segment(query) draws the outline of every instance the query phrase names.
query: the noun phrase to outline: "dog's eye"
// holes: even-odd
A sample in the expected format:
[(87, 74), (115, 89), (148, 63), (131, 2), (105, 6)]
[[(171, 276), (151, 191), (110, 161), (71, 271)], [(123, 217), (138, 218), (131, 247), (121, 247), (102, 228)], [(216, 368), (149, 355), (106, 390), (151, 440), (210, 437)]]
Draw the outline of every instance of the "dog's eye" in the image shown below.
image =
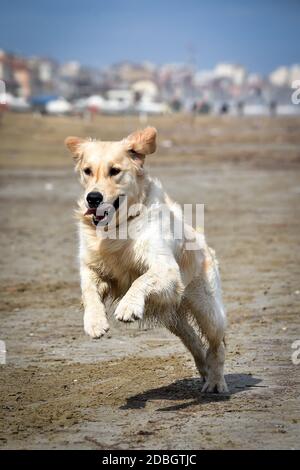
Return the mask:
[(115, 167), (111, 167), (113, 168), (110, 168), (109, 174), (110, 176), (114, 176), (120, 173), (121, 171), (121, 169)]
[(92, 173), (91, 169), (90, 168), (86, 168), (83, 170), (86, 175), (91, 175)]

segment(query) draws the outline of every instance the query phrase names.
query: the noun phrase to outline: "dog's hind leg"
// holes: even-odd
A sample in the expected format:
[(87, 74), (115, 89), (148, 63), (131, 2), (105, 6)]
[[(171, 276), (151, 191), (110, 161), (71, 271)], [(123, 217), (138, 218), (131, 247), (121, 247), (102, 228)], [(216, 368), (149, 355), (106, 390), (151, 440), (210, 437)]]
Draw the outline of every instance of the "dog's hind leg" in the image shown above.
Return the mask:
[(195, 364), (201, 376), (205, 380), (207, 375), (206, 364), (205, 351), (200, 337), (190, 323), (184, 314), (182, 315), (180, 311), (177, 315), (171, 316), (164, 320), (164, 324), (169, 330), (173, 334), (180, 338), (184, 345), (190, 352), (194, 358)]
[(218, 392), (220, 393), (228, 391), (224, 376), (225, 346), (224, 339), (226, 324), (226, 317), (222, 301), (218, 275), (216, 270), (214, 281), (211, 283), (209, 279), (197, 279), (193, 281), (193, 285), (188, 288), (186, 292), (191, 310), (191, 312), (195, 318), (200, 328), (203, 335), (207, 338), (209, 345), (206, 356), (207, 378), (202, 390), (204, 392)]

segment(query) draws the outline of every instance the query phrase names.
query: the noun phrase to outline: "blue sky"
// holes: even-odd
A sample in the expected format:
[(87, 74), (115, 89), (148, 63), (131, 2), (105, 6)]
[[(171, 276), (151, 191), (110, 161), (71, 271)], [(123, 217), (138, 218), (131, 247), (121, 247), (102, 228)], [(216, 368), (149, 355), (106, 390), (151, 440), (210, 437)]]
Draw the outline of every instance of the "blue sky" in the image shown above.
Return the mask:
[(56, 58), (60, 61), (77, 60), (84, 64), (99, 67), (123, 60), (139, 61), (148, 60), (158, 64), (166, 62), (183, 62), (188, 60), (192, 48), (198, 68), (212, 68), (217, 62), (226, 61), (244, 64), (248, 70), (265, 74), (282, 64), (289, 65), (300, 61), (300, 0), (133, 0), (1, 0), (0, 11), (0, 48), (26, 55), (41, 55)]

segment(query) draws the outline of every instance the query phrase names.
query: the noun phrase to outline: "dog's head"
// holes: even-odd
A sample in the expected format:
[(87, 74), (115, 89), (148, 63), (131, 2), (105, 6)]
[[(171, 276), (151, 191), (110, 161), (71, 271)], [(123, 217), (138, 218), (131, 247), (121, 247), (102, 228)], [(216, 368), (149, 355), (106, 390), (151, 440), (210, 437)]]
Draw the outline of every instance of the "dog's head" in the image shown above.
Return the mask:
[(117, 212), (122, 196), (126, 197), (128, 206), (138, 202), (143, 187), (144, 173), (143, 165), (146, 155), (154, 153), (156, 149), (156, 129), (148, 126), (145, 130), (133, 132), (126, 138), (120, 141), (114, 142), (87, 140), (76, 137), (68, 137), (65, 141), (67, 148), (71, 151), (84, 188), (84, 200), (86, 208), (85, 216), (92, 215), (92, 220), (96, 226), (100, 221), (103, 226), (109, 219), (109, 214), (113, 209)]

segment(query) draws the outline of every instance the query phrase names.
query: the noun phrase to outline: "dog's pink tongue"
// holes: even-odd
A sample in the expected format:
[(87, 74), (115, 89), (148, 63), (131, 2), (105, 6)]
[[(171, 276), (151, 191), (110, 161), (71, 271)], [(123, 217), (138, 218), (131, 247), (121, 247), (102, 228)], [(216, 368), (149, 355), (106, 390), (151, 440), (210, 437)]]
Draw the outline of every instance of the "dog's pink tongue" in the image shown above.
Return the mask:
[(106, 212), (110, 211), (111, 210), (113, 206), (109, 203), (102, 203), (101, 205), (96, 208), (88, 208), (84, 215), (84, 216), (92, 214), (100, 219), (104, 218)]
[(93, 214), (95, 215), (96, 213), (96, 208), (88, 208), (84, 215), (84, 216), (88, 215)]

